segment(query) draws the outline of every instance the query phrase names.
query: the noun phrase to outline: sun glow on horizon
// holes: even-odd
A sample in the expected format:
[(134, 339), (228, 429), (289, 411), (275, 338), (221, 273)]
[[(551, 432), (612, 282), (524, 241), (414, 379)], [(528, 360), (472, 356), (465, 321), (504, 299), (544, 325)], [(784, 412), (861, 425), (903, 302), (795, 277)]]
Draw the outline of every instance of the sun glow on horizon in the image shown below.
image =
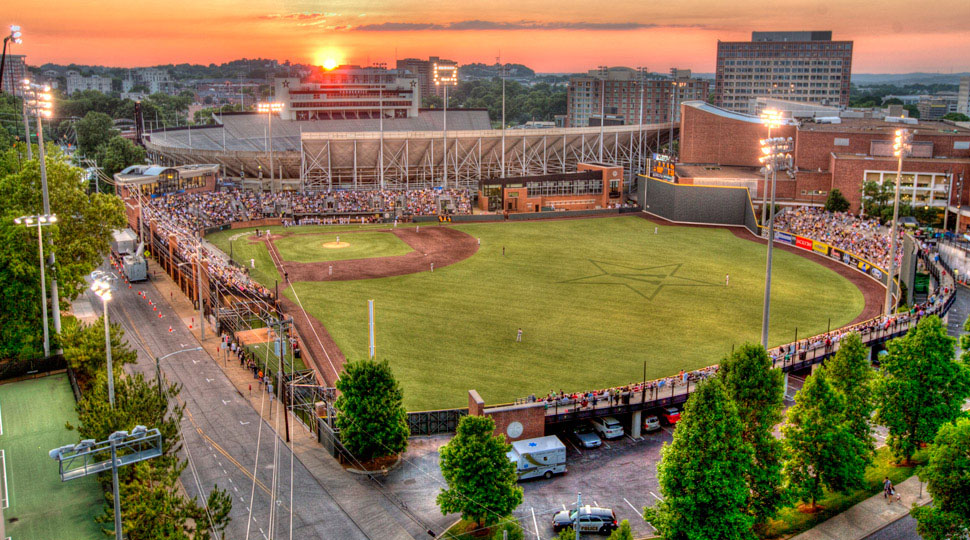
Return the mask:
[(319, 66), (328, 71), (333, 69), (344, 63), (345, 57), (344, 52), (334, 47), (325, 47), (314, 52), (313, 59), (314, 64)]
[(336, 60), (332, 58), (326, 58), (322, 63), (322, 67), (327, 70), (332, 70), (338, 66), (336, 65), (338, 65)]

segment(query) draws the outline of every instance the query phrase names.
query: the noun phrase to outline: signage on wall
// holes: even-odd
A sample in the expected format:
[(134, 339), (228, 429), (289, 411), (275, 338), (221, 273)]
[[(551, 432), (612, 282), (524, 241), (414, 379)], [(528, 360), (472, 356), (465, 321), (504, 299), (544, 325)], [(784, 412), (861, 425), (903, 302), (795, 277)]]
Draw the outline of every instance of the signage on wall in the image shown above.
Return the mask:
[(652, 155), (650, 171), (653, 177), (671, 181), (675, 180), (675, 169), (673, 159), (670, 155), (654, 153)]

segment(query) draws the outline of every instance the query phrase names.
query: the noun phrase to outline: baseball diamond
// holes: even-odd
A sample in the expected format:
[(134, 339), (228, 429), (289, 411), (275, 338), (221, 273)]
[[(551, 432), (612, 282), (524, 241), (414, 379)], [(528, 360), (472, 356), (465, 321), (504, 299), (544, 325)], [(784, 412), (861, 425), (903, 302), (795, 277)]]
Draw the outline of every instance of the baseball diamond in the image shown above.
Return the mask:
[[(307, 314), (330, 356), (342, 360), (367, 356), (367, 299), (376, 300), (377, 357), (388, 359), (405, 390), (405, 403), (411, 411), (464, 405), (468, 388), (475, 388), (491, 403), (507, 402), (527, 395), (611, 386), (708, 366), (743, 341), (757, 341), (761, 312), (763, 244), (742, 229), (674, 225), (637, 216), (599, 218), (400, 227), (357, 231), (355, 227), (271, 229), (270, 238), (247, 236), (261, 263), (253, 277), (288, 274), (291, 282), (279, 292), (287, 311)], [(777, 344), (873, 316), (879, 308), (881, 289), (872, 279), (823, 258), (783, 249), (776, 255), (770, 344)], [(396, 239), (412, 251), (388, 256), (380, 243), (356, 259), (332, 260), (322, 244), (339, 236), (355, 246), (357, 235)], [(220, 248), (227, 249), (228, 231), (208, 237)], [(523, 329), (522, 342), (516, 342), (518, 327)]]

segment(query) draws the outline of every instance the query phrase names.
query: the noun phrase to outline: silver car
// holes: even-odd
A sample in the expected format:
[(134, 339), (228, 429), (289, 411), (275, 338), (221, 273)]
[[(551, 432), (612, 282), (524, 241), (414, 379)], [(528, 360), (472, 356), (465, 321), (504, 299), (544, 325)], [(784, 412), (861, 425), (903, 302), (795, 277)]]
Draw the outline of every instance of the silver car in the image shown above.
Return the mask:
[(600, 438), (589, 423), (582, 423), (573, 428), (572, 433), (573, 438), (577, 441), (580, 446), (584, 448), (595, 448), (601, 446), (602, 442)]

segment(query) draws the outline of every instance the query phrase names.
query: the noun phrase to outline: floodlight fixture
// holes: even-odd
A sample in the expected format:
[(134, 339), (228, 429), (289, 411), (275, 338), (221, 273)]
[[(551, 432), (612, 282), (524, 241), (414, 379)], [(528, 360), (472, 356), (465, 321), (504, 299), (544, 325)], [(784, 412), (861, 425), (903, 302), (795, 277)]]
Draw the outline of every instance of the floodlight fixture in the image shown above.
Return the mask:
[(458, 82), (458, 68), (457, 64), (443, 64), (435, 63), (433, 67), (433, 81), (436, 86), (455, 86)]

